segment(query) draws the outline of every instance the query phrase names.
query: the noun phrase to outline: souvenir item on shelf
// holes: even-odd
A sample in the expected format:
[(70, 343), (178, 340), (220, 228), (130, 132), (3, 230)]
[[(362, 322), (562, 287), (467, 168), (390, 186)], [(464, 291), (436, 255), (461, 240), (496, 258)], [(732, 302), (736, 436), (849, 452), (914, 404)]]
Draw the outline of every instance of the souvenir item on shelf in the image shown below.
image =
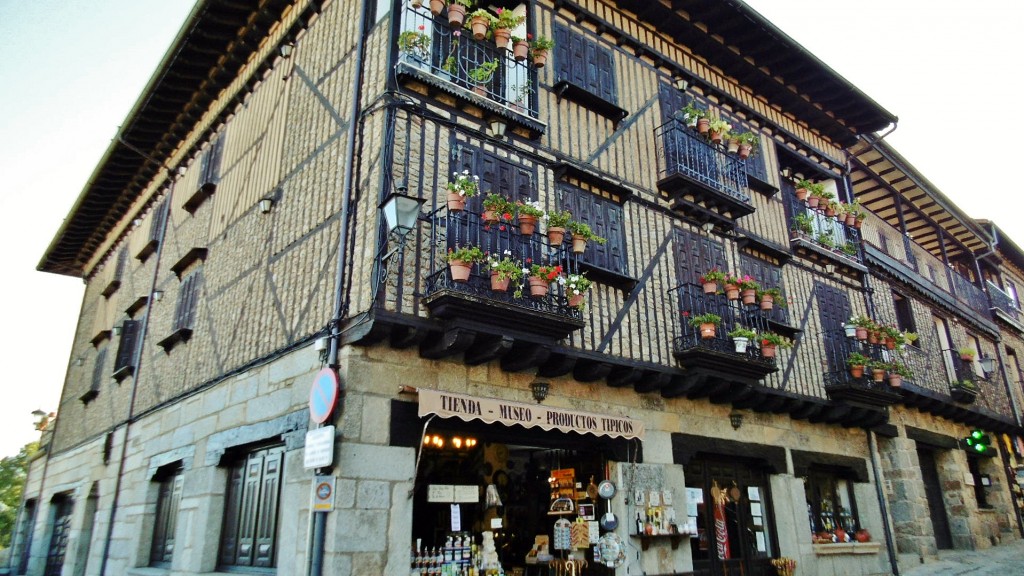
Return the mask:
[(623, 542), (619, 536), (613, 533), (608, 533), (601, 537), (598, 542), (595, 552), (595, 556), (597, 561), (611, 568), (616, 568), (622, 565), (625, 561), (625, 548)]
[(572, 523), (565, 518), (561, 518), (555, 522), (553, 534), (553, 548), (556, 550), (569, 550), (572, 548), (571, 543), (571, 529)]
[(601, 482), (598, 486), (598, 492), (601, 497), (605, 499), (609, 499), (613, 497), (616, 492), (616, 488), (613, 482), (606, 479)]
[(581, 520), (572, 524), (570, 536), (572, 549), (584, 549), (589, 548), (590, 544), (589, 529), (588, 524)]

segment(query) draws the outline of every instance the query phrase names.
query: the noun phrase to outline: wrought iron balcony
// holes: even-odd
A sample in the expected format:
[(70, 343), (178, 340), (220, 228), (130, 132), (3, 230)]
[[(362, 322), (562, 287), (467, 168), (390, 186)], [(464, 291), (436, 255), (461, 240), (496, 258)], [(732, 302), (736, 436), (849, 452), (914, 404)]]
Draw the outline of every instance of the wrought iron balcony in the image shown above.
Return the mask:
[(1005, 317), (1017, 323), (1021, 323), (1021, 312), (1014, 297), (1010, 294), (1006, 292), (990, 281), (987, 281), (986, 284), (992, 309), (992, 311)]
[[(767, 317), (769, 313), (761, 310), (758, 305), (744, 305), (739, 301), (729, 301), (724, 294), (705, 295), (701, 286), (694, 284), (682, 284), (675, 289), (678, 298), (681, 321), (681, 336), (674, 338), (674, 355), (688, 370), (701, 369), (716, 373), (728, 379), (752, 383), (777, 370), (774, 358), (763, 357), (758, 341), (750, 342), (744, 352), (737, 352), (733, 339), (726, 334), (738, 327), (744, 327), (760, 334), (770, 330)], [(699, 328), (690, 325), (690, 318), (712, 312), (722, 318), (713, 338), (704, 338)]]
[(755, 209), (748, 194), (748, 182), (743, 160), (711, 144), (692, 129), (679, 120), (673, 119), (655, 129), (655, 136), (660, 144), (658, 151), (658, 189), (673, 200), (673, 208), (701, 221), (712, 221), (728, 230), (734, 227), (736, 219), (752, 213)]
[(473, 266), (467, 282), (455, 282), (442, 255), (450, 248), (473, 245), (491, 254), (501, 255), (508, 254), (528, 267), (530, 263), (561, 266), (564, 275), (578, 273), (578, 261), (565, 244), (553, 247), (539, 234), (521, 235), (515, 226), (486, 226), (478, 213), (469, 211), (453, 212), (441, 207), (431, 218), (431, 245), (437, 249), (430, 257), (430, 270), (427, 276), (423, 301), (433, 316), (464, 327), (470, 327), (482, 332), (517, 337), (559, 339), (584, 326), (581, 311), (570, 306), (563, 286), (557, 282), (552, 284), (546, 297), (529, 296), (529, 286), (523, 286), (523, 296), (515, 296), (515, 286), (510, 286), (506, 293), (491, 290), (490, 270), (485, 262)]
[(862, 241), (860, 230), (854, 226), (847, 225), (837, 217), (828, 215), (824, 210), (810, 207), (806, 201), (798, 198), (794, 192), (791, 184), (786, 183), (784, 187), (790, 220), (791, 244), (804, 255), (813, 258), (827, 258), (833, 260), (838, 264), (848, 266), (864, 272)]
[(852, 353), (859, 353), (872, 361), (887, 362), (898, 359), (898, 353), (881, 344), (870, 344), (845, 335), (844, 331), (826, 332), (823, 340), (825, 344), (825, 358), (828, 369), (823, 375), (827, 394), (830, 398), (857, 406), (884, 407), (901, 401), (901, 394), (885, 380), (877, 382), (872, 379), (870, 369), (865, 369), (865, 375), (855, 378), (848, 369), (847, 360)]
[[(526, 61), (516, 61), (510, 49), (499, 48), (492, 42), (475, 40), (469, 30), (452, 28), (445, 18), (435, 18), (426, 6), (416, 9), (404, 2), (399, 42), (398, 75), (413, 77), (434, 87), (455, 95), (536, 132), (542, 132), (546, 126), (539, 121), (535, 95), (537, 83), (537, 71)], [(498, 64), (493, 74), (486, 74), (481, 67), (490, 63)]]

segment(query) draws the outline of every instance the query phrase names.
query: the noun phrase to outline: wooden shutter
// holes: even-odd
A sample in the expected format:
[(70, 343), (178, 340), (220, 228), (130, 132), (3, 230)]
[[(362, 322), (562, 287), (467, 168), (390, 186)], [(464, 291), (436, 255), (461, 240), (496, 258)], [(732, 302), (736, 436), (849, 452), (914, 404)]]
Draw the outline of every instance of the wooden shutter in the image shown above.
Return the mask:
[(263, 464), (255, 534), (256, 547), (254, 565), (261, 567), (270, 567), (274, 565), (276, 554), (276, 531), (280, 490), (284, 455), (282, 447), (277, 447), (267, 451)]
[(844, 349), (845, 339), (844, 327), (847, 319), (851, 317), (851, 307), (847, 293), (837, 288), (816, 282), (815, 287), (822, 333), (822, 337), (825, 347), (829, 373), (841, 370), (841, 353)]
[(178, 512), (183, 486), (183, 474), (179, 468), (170, 476), (160, 480), (151, 558), (151, 563), (168, 563), (172, 560), (175, 544), (175, 534)]
[(606, 238), (607, 242), (603, 245), (593, 242), (588, 244), (586, 252), (580, 257), (580, 261), (588, 265), (621, 274), (628, 274), (627, 266), (623, 208), (616, 203), (571, 185), (565, 184), (560, 186), (561, 205), (562, 209), (571, 211), (573, 220), (588, 224), (596, 235)]
[(181, 329), (192, 329), (194, 325), (195, 312), (199, 290), (202, 278), (201, 269), (197, 269), (190, 274), (182, 281), (179, 293), (172, 329), (174, 331)]
[(114, 377), (119, 380), (132, 372), (134, 359), (141, 322), (134, 320), (125, 320), (122, 324), (122, 329), (113, 369)]
[(91, 396), (94, 397), (101, 389), (104, 373), (105, 375), (105, 361), (107, 353), (107, 348), (104, 348), (97, 353), (94, 366), (90, 388)]
[(680, 284), (699, 284), (701, 275), (712, 268), (717, 267), (723, 271), (727, 271), (724, 245), (710, 238), (698, 235), (678, 227), (675, 231), (674, 243), (677, 277)]
[(224, 144), (226, 138), (226, 134), (220, 134), (210, 145), (203, 156), (201, 166), (201, 185), (210, 184), (216, 184), (220, 178), (220, 170)]
[(559, 25), (553, 25), (553, 33), (555, 45), (554, 54), (556, 78), (555, 83), (566, 81), (611, 103), (617, 103), (617, 95), (613, 52), (581, 34)]
[(220, 563), (224, 565), (235, 565), (239, 547), (240, 528), (239, 524), (244, 493), (243, 486), (243, 477), (247, 468), (246, 463), (244, 462), (232, 467), (230, 471), (221, 541)]

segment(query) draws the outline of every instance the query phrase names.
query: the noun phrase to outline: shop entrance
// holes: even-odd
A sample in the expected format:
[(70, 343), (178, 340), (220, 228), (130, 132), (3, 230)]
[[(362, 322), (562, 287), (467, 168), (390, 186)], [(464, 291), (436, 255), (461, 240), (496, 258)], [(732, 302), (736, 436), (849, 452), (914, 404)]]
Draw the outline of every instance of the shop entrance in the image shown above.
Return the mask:
[(931, 520), (935, 536), (937, 549), (953, 549), (952, 538), (944, 503), (934, 451), (919, 447), (917, 450), (922, 477)]
[(695, 457), (684, 467), (689, 498), (698, 498), (698, 537), (690, 542), (695, 576), (767, 576), (776, 574), (769, 562), (775, 548), (773, 526), (770, 513), (771, 505), (766, 473), (754, 463), (740, 459), (718, 459), (707, 457)]

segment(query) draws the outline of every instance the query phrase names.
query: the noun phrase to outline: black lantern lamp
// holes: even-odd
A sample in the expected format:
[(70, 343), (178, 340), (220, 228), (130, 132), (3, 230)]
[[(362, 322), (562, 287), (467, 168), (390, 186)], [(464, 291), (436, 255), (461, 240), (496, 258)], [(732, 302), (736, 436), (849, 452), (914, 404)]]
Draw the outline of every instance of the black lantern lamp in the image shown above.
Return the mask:
[(426, 199), (416, 198), (404, 193), (405, 186), (396, 187), (398, 191), (390, 193), (380, 205), (379, 209), (383, 212), (388, 228), (389, 235), (397, 235), (402, 241), (415, 228), (420, 212), (421, 207)]

